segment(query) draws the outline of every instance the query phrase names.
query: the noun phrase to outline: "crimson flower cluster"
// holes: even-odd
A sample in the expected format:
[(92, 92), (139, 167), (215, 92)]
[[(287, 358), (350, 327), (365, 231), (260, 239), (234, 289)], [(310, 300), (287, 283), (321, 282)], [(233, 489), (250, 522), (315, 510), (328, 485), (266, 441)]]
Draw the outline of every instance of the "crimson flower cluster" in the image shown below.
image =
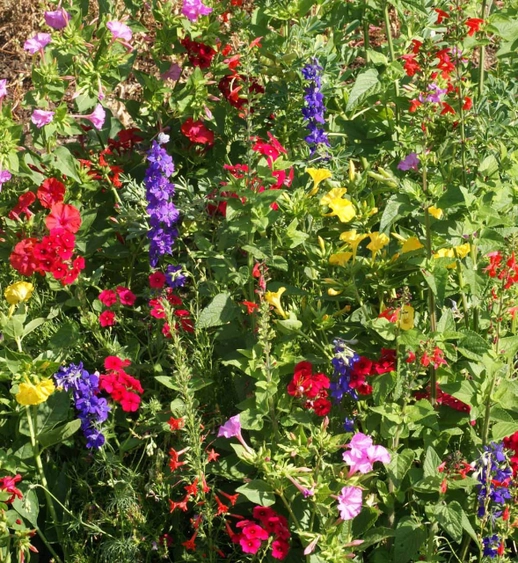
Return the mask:
[(152, 267), (156, 267), (161, 257), (172, 253), (172, 247), (178, 235), (176, 225), (181, 215), (171, 199), (175, 193), (174, 185), (167, 179), (174, 173), (174, 164), (172, 158), (158, 142), (154, 141), (146, 156), (149, 164), (145, 174), (146, 195), (148, 202), (147, 210), (149, 215), (149, 225), (148, 238), (150, 242), (150, 263)]
[[(33, 237), (26, 238), (16, 244), (10, 256), (10, 262), (13, 268), (25, 276), (31, 276), (36, 272), (42, 275), (50, 274), (63, 285), (72, 284), (77, 278), (86, 265), (83, 257), (74, 257), (75, 241), (75, 236), (81, 225), (81, 217), (78, 209), (71, 205), (55, 201), (56, 194), (61, 194), (61, 190), (55, 182), (49, 182), (45, 188), (38, 190), (40, 201), (50, 205), (50, 211), (45, 220), (45, 225), (49, 233), (40, 239)], [(27, 211), (23, 211), (28, 216)]]
[(508, 289), (513, 285), (518, 282), (518, 264), (516, 260), (514, 252), (506, 259), (500, 251), (495, 251), (488, 254), (489, 264), (483, 271), (488, 273), (489, 277), (502, 280), (504, 289)]
[(16, 483), (22, 480), (22, 475), (18, 474), (13, 477), (9, 476), (5, 476), (0, 479), (0, 491), (11, 495), (6, 501), (2, 501), (8, 504), (12, 503), (16, 498), (22, 499), (23, 497), (22, 492), (16, 487)]
[(193, 144), (207, 145), (207, 147), (211, 147), (214, 143), (214, 132), (207, 128), (201, 120), (194, 121), (192, 117), (189, 117), (181, 126), (180, 130), (185, 137)]
[(211, 65), (212, 60), (216, 54), (216, 51), (211, 47), (200, 42), (194, 41), (187, 37), (180, 41), (180, 44), (186, 49), (188, 60), (194, 67), (198, 67), (202, 69), (207, 68)]
[[(285, 517), (277, 513), (271, 507), (255, 506), (253, 510), (253, 518), (256, 520), (241, 520), (236, 526), (240, 529), (240, 533), (230, 533), (232, 542), (240, 545), (244, 553), (251, 554), (256, 554), (262, 546), (264, 541), (268, 541), (271, 536), (275, 538), (271, 544), (271, 554), (274, 559), (283, 560), (288, 556), (290, 546), (288, 541), (291, 535), (288, 526), (288, 522)], [(230, 528), (227, 525), (227, 529), (231, 532)]]
[[(117, 286), (116, 290), (108, 289), (102, 290), (99, 295), (98, 298), (104, 306), (109, 308), (119, 303), (122, 305), (133, 306), (136, 300), (136, 296), (130, 289), (123, 286)], [(99, 315), (99, 321), (102, 327), (113, 326), (116, 321), (116, 315), (114, 311), (106, 310)]]
[(66, 367), (61, 367), (54, 377), (57, 386), (62, 388), (66, 391), (72, 391), (73, 398), (76, 410), (81, 421), (81, 428), (86, 439), (86, 447), (98, 449), (104, 445), (105, 441), (105, 437), (99, 426), (107, 419), (110, 408), (105, 398), (99, 396), (100, 388), (98, 372), (91, 374), (83, 367), (82, 361), (78, 365), (72, 364)]
[(357, 398), (356, 392), (362, 395), (371, 395), (373, 390), (371, 385), (368, 383), (366, 378), (387, 373), (396, 369), (396, 351), (392, 349), (388, 349), (382, 348), (378, 360), (374, 361), (364, 356), (357, 356), (353, 357), (353, 361), (348, 371), (348, 387), (354, 391), (354, 395), (350, 393), (353, 398)]
[(516, 477), (518, 474), (518, 431), (513, 434), (503, 439), (503, 443), (505, 447), (512, 452), (512, 456), (510, 457), (510, 461), (511, 467), (513, 471), (513, 475)]
[[(149, 301), (149, 305), (151, 309), (150, 315), (157, 319), (166, 319), (166, 312), (164, 306), (166, 301), (171, 306), (173, 315), (177, 320), (175, 327), (176, 331), (180, 329), (190, 333), (194, 333), (194, 325), (190, 316), (190, 312), (186, 309), (182, 308), (183, 302), (181, 298), (173, 293), (173, 288), (167, 287), (164, 292)], [(166, 281), (166, 276), (160, 272), (155, 272), (149, 276), (150, 284), (151, 288), (156, 289), (163, 289)], [(162, 328), (162, 332), (167, 338), (171, 338), (171, 328), (169, 323), (165, 322)]]
[(140, 394), (144, 392), (139, 380), (128, 374), (124, 369), (132, 363), (128, 360), (123, 360), (115, 356), (108, 356), (104, 362), (106, 373), (100, 375), (99, 384), (99, 389), (109, 394), (112, 400), (120, 404), (123, 411), (128, 412), (135, 412), (139, 407), (141, 400)]
[(330, 388), (330, 380), (325, 374), (321, 373), (313, 374), (313, 367), (310, 362), (304, 361), (299, 363), (295, 366), (293, 378), (286, 388), (289, 395), (304, 400), (303, 405), (304, 409), (312, 409), (319, 416), (325, 416), (331, 411), (331, 403), (328, 398), (328, 391), (326, 390)]

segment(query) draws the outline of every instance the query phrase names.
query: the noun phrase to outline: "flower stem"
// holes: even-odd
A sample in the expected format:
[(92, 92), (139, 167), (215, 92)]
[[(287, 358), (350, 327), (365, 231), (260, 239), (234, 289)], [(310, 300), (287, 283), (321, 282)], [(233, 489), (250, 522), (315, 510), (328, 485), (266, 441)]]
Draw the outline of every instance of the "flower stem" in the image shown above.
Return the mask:
[[(389, 49), (390, 61), (393, 62), (396, 60), (391, 29), (390, 22), (389, 3), (385, 1), (384, 10), (384, 18), (385, 32)], [(399, 81), (395, 79), (394, 84), (394, 88), (396, 100), (395, 109), (396, 133), (396, 138), (397, 140), (399, 121), (399, 109), (397, 103), (397, 99), (399, 96)]]

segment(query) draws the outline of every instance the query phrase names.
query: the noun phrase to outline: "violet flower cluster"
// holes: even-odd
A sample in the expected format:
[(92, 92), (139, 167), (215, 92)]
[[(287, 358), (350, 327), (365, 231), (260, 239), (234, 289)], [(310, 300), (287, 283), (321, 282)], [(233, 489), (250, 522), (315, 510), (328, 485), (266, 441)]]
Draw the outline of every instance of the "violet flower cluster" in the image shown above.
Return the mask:
[(174, 173), (174, 164), (172, 158), (158, 142), (154, 141), (146, 156), (149, 164), (145, 174), (146, 197), (148, 202), (147, 211), (150, 217), (149, 221), (150, 227), (148, 233), (148, 238), (150, 242), (150, 263), (152, 267), (156, 267), (161, 257), (172, 253), (172, 248), (179, 232), (176, 227), (180, 214), (177, 208), (171, 200), (175, 192), (174, 184), (170, 182), (169, 177)]
[(318, 59), (314, 58), (312, 63), (305, 66), (301, 71), (304, 79), (310, 82), (306, 89), (304, 99), (307, 105), (301, 110), (310, 133), (304, 140), (310, 145), (311, 154), (315, 153), (319, 145), (330, 146), (327, 134), (323, 128), (318, 124), (325, 124), (324, 114), (326, 109), (323, 102), (324, 97), (321, 91), (321, 72), (323, 69), (319, 64)]
[(107, 419), (110, 408), (105, 398), (98, 396), (99, 390), (99, 373), (90, 374), (83, 366), (82, 361), (77, 365), (71, 364), (67, 367), (61, 367), (59, 371), (54, 375), (56, 386), (61, 387), (67, 392), (71, 390), (76, 410), (81, 421), (81, 428), (86, 439), (86, 447), (98, 449), (104, 445), (105, 441), (105, 437), (100, 428), (102, 422)]
[[(509, 487), (512, 479), (513, 473), (508, 460), (504, 452), (504, 444), (493, 442), (484, 447), (484, 451), (476, 463), (476, 471), (474, 475), (479, 483), (477, 487), (479, 507), (478, 512), (479, 518), (489, 518), (493, 524), (504, 514), (506, 501), (509, 501), (512, 497)], [(483, 555), (493, 558), (502, 553), (504, 543), (499, 539), (497, 535), (493, 535), (483, 539)]]
[(355, 363), (359, 360), (359, 356), (352, 350), (348, 347), (342, 339), (337, 338), (333, 341), (334, 347), (334, 357), (331, 362), (334, 369), (334, 379), (330, 385), (330, 392), (332, 397), (339, 403), (345, 394), (349, 394), (353, 400), (358, 400), (358, 396), (356, 390), (350, 386), (351, 376), (351, 371)]

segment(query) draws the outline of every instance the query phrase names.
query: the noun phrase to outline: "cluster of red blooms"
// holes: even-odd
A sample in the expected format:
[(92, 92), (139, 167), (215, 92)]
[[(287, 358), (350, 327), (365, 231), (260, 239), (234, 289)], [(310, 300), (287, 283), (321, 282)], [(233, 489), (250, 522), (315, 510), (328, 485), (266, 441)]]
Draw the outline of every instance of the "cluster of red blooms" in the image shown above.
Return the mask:
[[(455, 115), (455, 111), (451, 105), (442, 99), (442, 95), (456, 95), (459, 88), (454, 86), (451, 80), (451, 74), (455, 69), (455, 65), (454, 61), (459, 58), (460, 52), (449, 47), (437, 51), (433, 56), (438, 62), (436, 65), (437, 71), (432, 73), (430, 77), (432, 81), (436, 80), (439, 76), (446, 81), (446, 86), (444, 90), (440, 88), (433, 82), (429, 85), (428, 91), (420, 94), (418, 98), (411, 100), (409, 109), (410, 113), (415, 113), (424, 102), (428, 101), (440, 104), (441, 108), (441, 116), (450, 113)], [(411, 77), (423, 71), (418, 61), (420, 50), (422, 46), (422, 42), (416, 39), (412, 40), (413, 45), (412, 53), (404, 55), (402, 57), (406, 74)], [(467, 18), (465, 24), (468, 28), (467, 35), (472, 36), (479, 31), (480, 27), (485, 21), (478, 18)], [(449, 19), (449, 15), (446, 11), (436, 8), (437, 18), (436, 24), (441, 25), (443, 21)], [(472, 100), (467, 95), (463, 101), (462, 109), (467, 112), (472, 106)]]
[(430, 356), (426, 350), (422, 356), (420, 362), (423, 367), (429, 367), (431, 364), (436, 370), (442, 365), (447, 365), (447, 361), (444, 358), (444, 354), (443, 350), (436, 346), (432, 352)]
[(518, 282), (518, 264), (516, 261), (514, 252), (505, 260), (500, 251), (494, 251), (487, 255), (490, 263), (484, 270), (489, 276), (503, 281), (504, 289), (508, 289), (513, 285)]
[[(111, 307), (119, 303), (122, 305), (133, 306), (136, 300), (136, 295), (128, 288), (119, 285), (115, 290), (108, 289), (102, 290), (98, 297), (98, 298), (104, 306)], [(113, 326), (116, 322), (116, 316), (114, 311), (106, 310), (99, 315), (99, 321), (102, 327)]]
[[(266, 157), (267, 163), (271, 171), (275, 183), (269, 186), (269, 189), (276, 190), (290, 187), (294, 177), (293, 167), (288, 170), (274, 170), (274, 164), (281, 154), (287, 154), (286, 150), (272, 134), (268, 132), (269, 139), (268, 143), (256, 137), (252, 150)], [(207, 210), (210, 215), (220, 214), (226, 217), (227, 201), (229, 197), (236, 198), (240, 197), (235, 193), (230, 191), (224, 191), (219, 194), (220, 202), (216, 205), (212, 203), (208, 203)], [(229, 172), (236, 179), (243, 179), (249, 172), (249, 167), (244, 164), (237, 164), (235, 165), (224, 165), (223, 168)], [(255, 192), (261, 193), (266, 190), (260, 179), (254, 176), (250, 178), (248, 186)], [(215, 199), (218, 194), (215, 192), (209, 195), (209, 199)], [(272, 209), (277, 210), (278, 206), (275, 202), (271, 204)], [(247, 198), (240, 198), (244, 204)], [(221, 185), (226, 186), (227, 182), (222, 182)]]
[(108, 356), (104, 362), (106, 373), (100, 375), (99, 382), (99, 389), (109, 394), (112, 400), (120, 404), (123, 411), (128, 412), (135, 412), (139, 407), (141, 400), (140, 396), (144, 391), (139, 381), (135, 378), (127, 373), (124, 368), (128, 367), (132, 363), (128, 360), (123, 360), (115, 356)]
[(36, 193), (29, 192), (20, 196), (18, 204), (10, 213), (10, 218), (20, 220), (23, 212), (28, 219), (33, 214), (28, 207), (38, 198), (42, 206), (51, 210), (44, 221), (49, 233), (40, 239), (33, 237), (24, 239), (16, 244), (10, 256), (10, 262), (13, 268), (25, 276), (31, 276), (36, 272), (42, 275), (49, 273), (64, 285), (72, 284), (86, 265), (83, 257), (73, 257), (75, 245), (75, 234), (81, 226), (81, 217), (78, 209), (71, 205), (62, 203), (64, 198), (65, 188), (63, 184), (56, 179), (52, 178), (44, 181)]
[(22, 480), (22, 476), (18, 474), (13, 477), (9, 476), (5, 476), (0, 479), (0, 492), (6, 493), (11, 495), (6, 501), (2, 501), (8, 504), (12, 503), (16, 498), (22, 499), (23, 496), (20, 490), (16, 487), (16, 483)]
[(513, 471), (513, 475), (515, 479), (518, 474), (518, 431), (512, 435), (505, 438), (503, 440), (504, 447), (512, 451), (513, 455), (510, 458), (510, 463)]
[(291, 535), (288, 526), (288, 522), (285, 517), (275, 512), (272, 508), (260, 506), (256, 506), (253, 510), (253, 516), (255, 520), (242, 520), (236, 525), (241, 531), (234, 534), (227, 522), (227, 530), (233, 543), (240, 545), (244, 553), (251, 554), (256, 554), (262, 546), (264, 541), (268, 541), (271, 535), (275, 538), (271, 544), (272, 557), (279, 560), (284, 560), (287, 556), (290, 548), (289, 539)]
[[(173, 309), (173, 316), (178, 319), (175, 325), (176, 330), (181, 329), (190, 333), (194, 333), (194, 325), (188, 310), (176, 307), (182, 307), (183, 303), (181, 298), (173, 293), (173, 289), (168, 287), (163, 294), (149, 301), (149, 305), (151, 309), (150, 315), (157, 319), (166, 319), (166, 313), (164, 307), (164, 299), (168, 302)], [(166, 275), (158, 271), (149, 275), (149, 282), (152, 289), (160, 290), (164, 288), (166, 281)], [(171, 328), (169, 323), (165, 322), (162, 328), (162, 332), (167, 338), (171, 338)]]
[(120, 156), (132, 152), (136, 144), (144, 139), (137, 134), (141, 131), (136, 128), (129, 128), (118, 132), (115, 139), (108, 139), (108, 147), (101, 151), (97, 163), (91, 161), (86, 159), (78, 159), (83, 166), (88, 169), (88, 175), (95, 180), (100, 180), (107, 179), (115, 188), (119, 188), (123, 185), (120, 180), (120, 174), (124, 171), (123, 168), (115, 164), (110, 163), (107, 159), (116, 153)]
[(378, 360), (374, 361), (360, 355), (358, 361), (353, 363), (350, 372), (350, 376), (349, 387), (354, 388), (360, 395), (371, 395), (373, 390), (372, 386), (366, 381), (366, 377), (379, 375), (396, 370), (396, 351), (392, 349), (388, 349), (382, 348)]
[(214, 143), (214, 132), (207, 128), (201, 120), (194, 121), (192, 117), (190, 117), (182, 124), (181, 129), (182, 134), (193, 144), (207, 145), (208, 147), (212, 147)]
[[(471, 410), (471, 406), (470, 406), (458, 399), (447, 393), (443, 392), (440, 388), (439, 383), (436, 386), (436, 400), (437, 404), (447, 406), (457, 411), (462, 412), (469, 413)], [(422, 391), (415, 394), (415, 398), (418, 400), (430, 398), (430, 389), (429, 387), (424, 391)]]
[(202, 69), (207, 68), (211, 65), (212, 60), (216, 54), (216, 51), (211, 47), (200, 42), (194, 41), (187, 37), (180, 41), (180, 44), (186, 49), (189, 62), (195, 67), (198, 67)]
[(287, 387), (288, 394), (304, 400), (303, 407), (307, 409), (312, 409), (317, 416), (325, 416), (331, 411), (331, 401), (327, 398), (330, 385), (330, 380), (325, 374), (321, 373), (313, 374), (313, 367), (310, 362), (304, 361), (299, 363), (295, 366), (293, 378)]
[(462, 458), (460, 452), (448, 456), (437, 468), (439, 473), (443, 473), (445, 476), (440, 486), (440, 491), (443, 495), (446, 493), (448, 486), (448, 479), (456, 481), (465, 479), (469, 473), (475, 469), (470, 464)]
[[(248, 98), (241, 96), (242, 91), (247, 83), (246, 89), (249, 95), (263, 94), (265, 90), (254, 77), (250, 80), (246, 75), (240, 73), (236, 70), (240, 65), (240, 55), (235, 55), (223, 61), (227, 65), (230, 73), (222, 78), (219, 82), (218, 87), (225, 99), (236, 109), (241, 110), (248, 104)], [(230, 55), (231, 48), (227, 45), (222, 51), (223, 56)], [(250, 49), (259, 45), (260, 38), (255, 40), (250, 44)]]

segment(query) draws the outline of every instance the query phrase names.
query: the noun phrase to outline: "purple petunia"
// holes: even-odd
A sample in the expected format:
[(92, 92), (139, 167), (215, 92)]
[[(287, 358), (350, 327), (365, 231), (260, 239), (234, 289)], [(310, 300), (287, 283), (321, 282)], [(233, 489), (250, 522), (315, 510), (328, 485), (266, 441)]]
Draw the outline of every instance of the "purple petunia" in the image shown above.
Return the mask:
[(397, 169), (404, 171), (413, 170), (417, 171), (420, 163), (419, 159), (416, 153), (411, 152), (398, 164)]

